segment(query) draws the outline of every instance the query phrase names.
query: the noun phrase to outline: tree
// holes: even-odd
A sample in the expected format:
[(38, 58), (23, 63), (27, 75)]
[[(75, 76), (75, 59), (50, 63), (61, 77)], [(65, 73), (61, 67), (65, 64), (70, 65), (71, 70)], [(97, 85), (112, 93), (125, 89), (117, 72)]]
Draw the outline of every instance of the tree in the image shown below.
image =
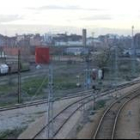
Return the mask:
[(103, 68), (107, 66), (109, 62), (111, 54), (111, 47), (107, 48), (102, 49), (100, 52), (98, 52), (94, 53), (92, 56), (92, 60), (94, 64), (98, 67), (102, 69)]

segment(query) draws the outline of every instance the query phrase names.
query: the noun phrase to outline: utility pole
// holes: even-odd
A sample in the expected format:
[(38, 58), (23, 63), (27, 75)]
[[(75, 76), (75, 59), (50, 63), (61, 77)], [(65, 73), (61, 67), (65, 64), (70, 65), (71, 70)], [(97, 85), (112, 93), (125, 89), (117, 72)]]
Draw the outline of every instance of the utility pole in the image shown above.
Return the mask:
[(85, 60), (86, 62), (86, 82), (85, 80), (86, 84), (86, 90), (90, 88), (91, 81), (90, 78), (90, 59), (89, 61), (90, 57), (89, 59), (90, 53), (88, 49), (88, 53)]
[(93, 97), (92, 95), (93, 101), (93, 111), (95, 111), (96, 97), (95, 99), (96, 93), (96, 89), (93, 89), (93, 95), (92, 93)]
[(20, 48), (18, 51), (18, 103), (21, 103), (21, 57)]
[(54, 96), (53, 93), (53, 70), (51, 62), (50, 62), (49, 66), (48, 79), (48, 87), (49, 91), (48, 98), (48, 135), (47, 133), (48, 139), (52, 139), (53, 137), (54, 132), (53, 125), (53, 101), (54, 103), (53, 96)]
[(90, 77), (90, 73), (89, 60), (90, 62), (89, 58), (90, 52), (89, 51), (89, 47), (88, 49), (86, 43), (86, 33), (87, 35), (86, 29), (83, 29), (83, 45), (86, 51), (86, 47), (88, 50), (88, 52), (85, 56), (85, 88), (86, 90), (90, 88), (90, 82), (91, 84)]
[(117, 84), (118, 74), (118, 48), (119, 47), (115, 46), (115, 88)]
[(93, 52), (95, 50), (94, 39), (94, 32), (92, 32), (92, 42)]
[[(114, 61), (110, 61), (109, 70), (109, 75), (110, 79), (109, 77), (110, 81), (110, 86), (112, 89), (113, 85), (113, 78), (114, 74), (113, 76), (114, 72), (113, 74), (114, 69), (113, 71), (114, 65)], [(110, 60), (113, 60), (114, 58), (114, 53), (113, 55), (111, 51), (110, 58)], [(113, 96), (111, 92), (110, 95), (111, 96)]]
[(135, 76), (136, 70), (136, 49), (134, 43), (134, 26), (132, 26), (132, 41), (131, 45), (132, 51), (132, 59), (131, 57), (132, 61), (131, 59), (132, 63), (132, 76)]

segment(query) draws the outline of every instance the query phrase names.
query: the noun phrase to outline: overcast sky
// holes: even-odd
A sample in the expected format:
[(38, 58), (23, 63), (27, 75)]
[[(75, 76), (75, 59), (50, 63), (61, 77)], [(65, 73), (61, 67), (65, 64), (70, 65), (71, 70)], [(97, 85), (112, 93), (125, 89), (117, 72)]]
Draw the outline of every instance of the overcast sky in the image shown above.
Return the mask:
[(88, 34), (91, 34), (91, 32), (95, 32), (95, 35), (110, 33), (116, 33), (126, 35), (131, 34), (131, 28), (133, 24), (135, 27), (135, 32), (140, 32), (140, 0), (0, 0), (0, 33), (11, 36), (17, 33), (21, 34), (24, 33), (41, 33), (41, 34), (49, 32), (55, 33), (59, 32), (64, 33), (64, 32), (81, 34), (81, 30), (84, 28), (88, 28)]

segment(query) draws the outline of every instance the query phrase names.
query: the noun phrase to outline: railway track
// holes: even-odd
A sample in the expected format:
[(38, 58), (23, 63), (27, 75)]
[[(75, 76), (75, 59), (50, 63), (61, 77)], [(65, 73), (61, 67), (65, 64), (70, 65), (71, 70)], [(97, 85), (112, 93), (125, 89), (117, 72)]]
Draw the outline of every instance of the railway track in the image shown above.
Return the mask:
[[(55, 126), (54, 128), (54, 132), (53, 137), (54, 137), (60, 132), (63, 127), (70, 119), (80, 108), (86, 104), (87, 104), (92, 101), (93, 101), (92, 95), (90, 95), (82, 99), (75, 102), (68, 106), (53, 118), (54, 126)], [(45, 130), (46, 132), (47, 126), (48, 128), (49, 123), (53, 122), (51, 121), (41, 129), (33, 138), (34, 139), (38, 139)], [(110, 92), (110, 93), (114, 91), (109, 91), (109, 92), (105, 92), (101, 95), (100, 96), (96, 95), (95, 98), (96, 99), (100, 97), (102, 97), (108, 95), (109, 93)], [(82, 104), (80, 106), (79, 104), (82, 100)], [(58, 122), (59, 122), (59, 124), (55, 124)], [(120, 88), (119, 86), (119, 88), (118, 91)], [(60, 122), (61, 119), (61, 124)], [(124, 87), (123, 85), (122, 87)], [(125, 99), (125, 96), (124, 97)]]
[[(17, 109), (21, 108), (34, 106), (39, 105), (41, 105), (47, 103), (47, 98), (46, 100), (42, 99), (44, 100), (40, 100), (29, 102), (24, 103), (20, 104), (17, 104), (12, 106), (0, 107), (0, 112), (5, 111)], [(119, 85), (114, 89), (114, 88), (104, 91), (100, 96), (103, 96), (111, 93), (115, 91), (120, 90), (127, 87), (135, 84), (140, 83), (140, 80), (137, 80), (123, 84)], [(82, 95), (85, 96), (93, 92), (91, 91), (93, 90), (89, 90), (87, 91), (82, 91), (69, 96), (64, 97), (60, 98), (57, 98), (53, 101), (62, 100), (69, 99), (79, 97)]]
[[(22, 105), (18, 105), (8, 108), (1, 108), (0, 112), (3, 111), (16, 109), (26, 107), (33, 106), (45, 103), (48, 103), (46, 102), (48, 101), (44, 102), (44, 99), (43, 101), (35, 102)], [(58, 127), (54, 135), (54, 136), (58, 134), (56, 133), (60, 133), (59, 132), (62, 128), (67, 122), (76, 112), (76, 111), (82, 107), (82, 106), (90, 101), (91, 100), (89, 97), (89, 100), (85, 100), (83, 103), (83, 105), (79, 106), (79, 108), (74, 108), (73, 113), (69, 114), (69, 118), (68, 116), (67, 119), (64, 120), (63, 124), (60, 125), (59, 128)], [(114, 91), (119, 90), (130, 85), (132, 85), (138, 82), (133, 83), (135, 82), (131, 83), (131, 84), (129, 83), (118, 86), (118, 88), (116, 89), (112, 89), (109, 91), (107, 91), (100, 95), (103, 96), (108, 95), (110, 93)], [(73, 105), (70, 105), (70, 106), (66, 108), (64, 109), (66, 110), (61, 111), (60, 114), (61, 114), (65, 115), (61, 112), (68, 110), (66, 109), (69, 108), (69, 107)], [(80, 92), (78, 96), (82, 96), (80, 95), (84, 92)], [(75, 98), (77, 96), (72, 96), (74, 97), (70, 97), (71, 98)], [(58, 113), (58, 115), (54, 117), (56, 117), (59, 116), (60, 118), (60, 115)], [(69, 97), (65, 97), (64, 99), (69, 98)], [(92, 92), (92, 90), (89, 90), (89, 92)], [(32, 136), (35, 138), (37, 137)], [(46, 128), (45, 126), (44, 130)], [(77, 106), (76, 104), (75, 106)], [(54, 119), (56, 118), (52, 118)], [(42, 129), (41, 131), (43, 131)]]
[(115, 139), (115, 136), (117, 124), (120, 114), (125, 105), (132, 100), (137, 97), (140, 96), (140, 92), (139, 90), (140, 88), (139, 88), (132, 91), (128, 94), (124, 96), (123, 96), (115, 101), (107, 108), (102, 116), (100, 121), (95, 132), (95, 133), (92, 134), (92, 139)]
[[(44, 100), (40, 100), (29, 102), (24, 103), (20, 104), (18, 104), (11, 106), (4, 107), (0, 107), (0, 112), (11, 110), (22, 108), (34, 106), (45, 104), (49, 101), (46, 99)], [(82, 94), (83, 97), (88, 95), (93, 91), (91, 90), (87, 90), (89, 91), (84, 91), (76, 93), (76, 94), (64, 97), (60, 98), (56, 98), (54, 101), (60, 100), (73, 99), (71, 98), (81, 97)]]
[[(52, 121), (54, 121), (53, 125), (55, 126), (54, 128), (54, 132), (53, 137), (55, 137), (60, 131), (63, 127), (69, 120), (82, 106), (86, 104), (90, 101), (93, 99), (91, 99), (92, 95), (88, 95), (90, 96), (87, 96), (77, 101), (76, 101), (68, 106), (60, 112), (46, 125), (32, 138), (34, 139), (38, 139), (43, 132), (46, 131), (47, 128)], [(59, 121), (59, 124), (56, 123)], [(79, 104), (80, 102), (81, 104), (81, 105)]]

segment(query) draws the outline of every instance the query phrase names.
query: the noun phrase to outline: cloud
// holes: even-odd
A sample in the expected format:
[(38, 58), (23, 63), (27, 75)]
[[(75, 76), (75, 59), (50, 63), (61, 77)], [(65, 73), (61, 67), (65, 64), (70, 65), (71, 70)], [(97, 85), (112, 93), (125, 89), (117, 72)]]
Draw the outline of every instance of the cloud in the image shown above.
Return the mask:
[(79, 10), (92, 11), (103, 11), (107, 9), (96, 9), (92, 8), (94, 9), (90, 8), (85, 8), (75, 5), (71, 5), (67, 6), (69, 5), (64, 6), (56, 5), (46, 5), (48, 6), (44, 6), (36, 8), (31, 8), (31, 7), (27, 9), (34, 10)]
[(5, 23), (15, 21), (21, 19), (22, 19), (22, 17), (18, 15), (0, 15), (0, 23)]
[(79, 19), (81, 20), (91, 21), (94, 20), (112, 20), (114, 18), (110, 15), (96, 15), (94, 16), (82, 18)]
[(44, 6), (35, 8), (31, 7), (27, 9), (34, 10), (76, 10), (81, 9), (79, 8), (81, 7), (72, 5), (70, 6), (65, 6), (51, 5), (46, 5), (48, 6)]
[(62, 10), (60, 9), (65, 10), (77, 10), (81, 8), (78, 6), (71, 6), (73, 5), (69, 6), (61, 6), (53, 5), (50, 5), (46, 6), (40, 7), (37, 9), (42, 10)]

